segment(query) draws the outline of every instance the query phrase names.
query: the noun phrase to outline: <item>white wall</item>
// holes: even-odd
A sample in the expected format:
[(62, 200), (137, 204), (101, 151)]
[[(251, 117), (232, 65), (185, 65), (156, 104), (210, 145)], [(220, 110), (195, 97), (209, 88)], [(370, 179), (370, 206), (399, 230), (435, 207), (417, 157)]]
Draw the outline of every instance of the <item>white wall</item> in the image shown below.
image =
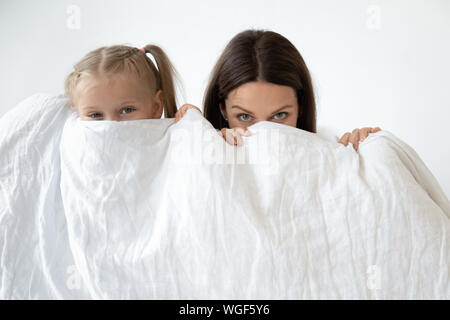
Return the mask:
[[(265, 28), (281, 33), (293, 42), (300, 51), (311, 71), (317, 96), (319, 126), (333, 127), (340, 134), (357, 127), (368, 126), (379, 126), (394, 133), (413, 147), (435, 175), (448, 196), (450, 195), (450, 93), (449, 86), (450, 64), (450, 0), (383, 0), (262, 1), (225, 0), (221, 1), (163, 1), (77, 0), (50, 1), (0, 0), (0, 37), (2, 41), (0, 53), (0, 116), (21, 100), (36, 92), (59, 93), (63, 91), (63, 81), (73, 64), (89, 51), (103, 45), (127, 43), (139, 47), (149, 43), (156, 43), (164, 48), (178, 70), (184, 83), (186, 102), (200, 105), (210, 71), (224, 46), (237, 33), (248, 28)], [(80, 28), (76, 30), (76, 13), (66, 13), (71, 4), (80, 10)]]

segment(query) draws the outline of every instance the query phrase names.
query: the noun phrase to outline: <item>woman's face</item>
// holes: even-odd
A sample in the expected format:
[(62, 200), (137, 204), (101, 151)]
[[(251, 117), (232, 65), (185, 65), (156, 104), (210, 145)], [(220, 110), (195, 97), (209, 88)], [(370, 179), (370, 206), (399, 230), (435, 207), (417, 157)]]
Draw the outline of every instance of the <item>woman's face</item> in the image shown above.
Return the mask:
[(247, 127), (259, 121), (271, 121), (291, 126), (296, 127), (298, 115), (298, 103), (296, 94), (293, 88), (266, 82), (248, 82), (231, 91), (225, 101), (225, 109), (222, 104), (220, 107), (223, 117), (228, 119), (229, 128), (240, 127)]

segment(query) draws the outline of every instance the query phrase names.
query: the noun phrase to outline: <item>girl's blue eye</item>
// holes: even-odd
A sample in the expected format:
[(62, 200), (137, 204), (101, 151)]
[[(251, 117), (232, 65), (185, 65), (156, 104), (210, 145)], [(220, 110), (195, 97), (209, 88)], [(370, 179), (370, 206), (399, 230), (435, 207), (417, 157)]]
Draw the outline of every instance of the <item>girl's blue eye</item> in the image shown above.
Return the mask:
[(88, 116), (92, 118), (96, 118), (101, 117), (101, 114), (99, 113), (93, 113), (89, 115)]
[[(125, 114), (133, 112), (135, 109), (132, 107), (126, 107), (122, 109), (122, 114)], [(124, 112), (125, 111), (127, 112)]]
[(281, 120), (285, 118), (286, 118), (287, 114), (286, 112), (281, 112), (277, 114), (274, 117), (275, 120)]
[(238, 115), (239, 120), (244, 121), (249, 121), (251, 117), (250, 115), (246, 114), (242, 114)]

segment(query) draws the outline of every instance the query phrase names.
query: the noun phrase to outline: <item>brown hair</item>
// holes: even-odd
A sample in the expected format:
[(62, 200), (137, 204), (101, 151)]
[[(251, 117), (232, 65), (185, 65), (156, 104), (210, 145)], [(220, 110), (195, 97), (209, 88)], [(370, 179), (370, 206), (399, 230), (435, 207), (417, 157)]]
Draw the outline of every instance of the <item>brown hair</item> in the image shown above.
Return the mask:
[(301, 55), (290, 41), (278, 33), (260, 30), (246, 30), (236, 35), (227, 45), (213, 69), (204, 99), (204, 116), (217, 130), (229, 126), (220, 111), (219, 104), (225, 105), (225, 101), (230, 91), (248, 82), (261, 81), (292, 87), (296, 92), (299, 110), (296, 127), (311, 132), (316, 132), (316, 106), (310, 73)]
[[(144, 47), (145, 53), (140, 49), (134, 47), (122, 45), (117, 45), (99, 48), (88, 53), (79, 62), (74, 65), (74, 71), (69, 74), (65, 81), (65, 93), (72, 103), (75, 89), (80, 79), (87, 75), (98, 74), (104, 74), (109, 75), (124, 72), (129, 73), (137, 77), (145, 83), (151, 93), (155, 94), (158, 90), (162, 90), (163, 97), (164, 117), (174, 117), (177, 110), (174, 85), (174, 79), (176, 72), (167, 56), (161, 48), (155, 45), (148, 44)], [(151, 53), (156, 62), (157, 69), (152, 61), (146, 54)]]

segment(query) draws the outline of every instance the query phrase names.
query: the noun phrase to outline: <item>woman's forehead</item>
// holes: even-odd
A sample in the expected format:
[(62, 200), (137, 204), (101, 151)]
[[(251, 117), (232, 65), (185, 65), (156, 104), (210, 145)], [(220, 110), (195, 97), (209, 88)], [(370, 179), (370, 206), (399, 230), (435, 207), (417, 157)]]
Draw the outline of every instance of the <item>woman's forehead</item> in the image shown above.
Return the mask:
[(267, 82), (248, 82), (231, 91), (228, 95), (227, 100), (234, 104), (245, 104), (256, 105), (267, 104), (271, 105), (276, 104), (292, 104), (297, 102), (296, 93), (292, 87), (279, 85)]

